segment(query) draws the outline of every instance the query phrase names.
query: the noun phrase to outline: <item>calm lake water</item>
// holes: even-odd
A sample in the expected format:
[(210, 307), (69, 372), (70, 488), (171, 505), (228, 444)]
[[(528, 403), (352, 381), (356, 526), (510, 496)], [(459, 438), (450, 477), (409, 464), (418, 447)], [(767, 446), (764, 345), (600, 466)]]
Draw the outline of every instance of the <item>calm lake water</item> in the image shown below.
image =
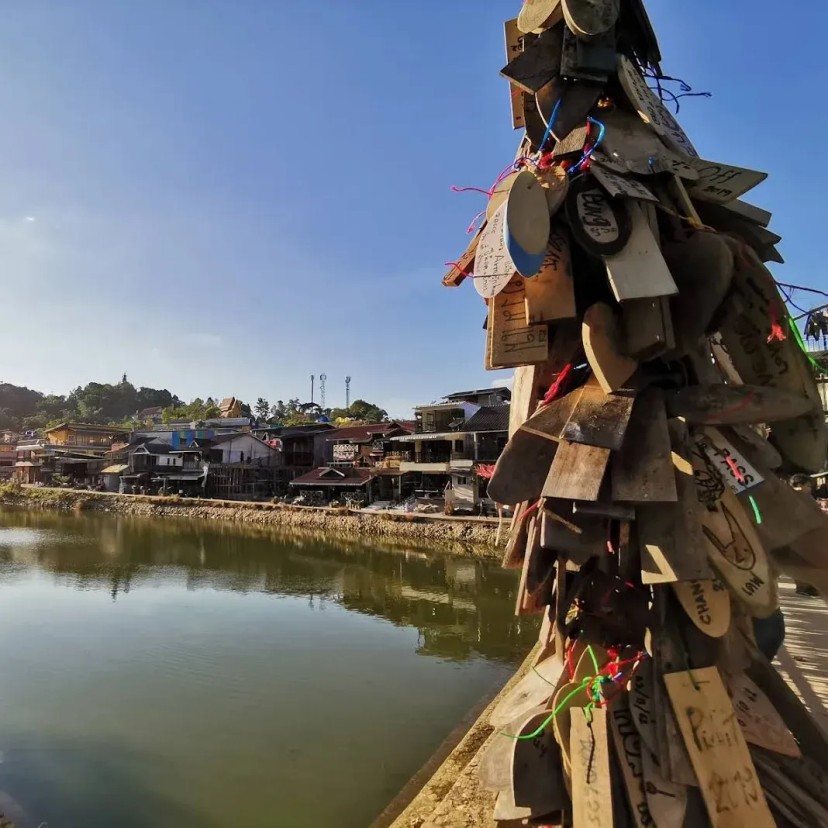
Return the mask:
[(516, 578), (493, 563), (312, 538), (296, 538), (217, 524), (115, 517), (2, 512), (0, 522), (0, 809), (20, 818), (20, 828), (48, 823), (49, 828), (225, 828), (366, 828), (462, 718), (496, 682), (503, 682), (530, 647), (537, 631), (513, 618)]

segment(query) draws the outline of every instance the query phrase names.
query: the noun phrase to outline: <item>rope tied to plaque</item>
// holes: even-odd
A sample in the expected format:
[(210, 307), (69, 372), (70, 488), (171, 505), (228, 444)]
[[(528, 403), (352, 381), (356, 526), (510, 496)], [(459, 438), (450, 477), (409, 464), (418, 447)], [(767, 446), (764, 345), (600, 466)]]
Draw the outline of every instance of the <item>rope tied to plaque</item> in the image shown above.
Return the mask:
[(541, 402), (541, 407), (548, 405), (563, 395), (565, 387), (569, 382), (574, 370), (574, 364), (571, 362), (566, 364), (556, 378), (550, 385)]
[(766, 342), (770, 343), (775, 341), (784, 342), (787, 338), (787, 337), (779, 321), (779, 315), (774, 305), (771, 305), (769, 309), (770, 321), (770, 333)]
[(598, 135), (589, 148), (585, 150), (580, 160), (567, 171), (573, 175), (587, 168), (591, 157), (604, 140), (606, 133), (606, 128), (604, 124), (596, 119), (589, 117), (586, 122), (592, 126), (597, 126), (598, 130)]

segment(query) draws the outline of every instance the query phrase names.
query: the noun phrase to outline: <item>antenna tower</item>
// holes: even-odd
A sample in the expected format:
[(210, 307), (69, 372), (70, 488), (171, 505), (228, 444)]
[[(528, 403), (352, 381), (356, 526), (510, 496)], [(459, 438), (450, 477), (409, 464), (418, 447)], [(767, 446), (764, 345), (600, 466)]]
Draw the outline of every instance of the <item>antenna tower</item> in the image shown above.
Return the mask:
[(322, 409), (326, 408), (325, 407), (326, 397), (326, 385), (327, 375), (323, 373), (319, 375), (320, 399), (320, 404)]
[(350, 409), (350, 389), (351, 377), (347, 375), (345, 379), (346, 395), (346, 409)]
[(311, 374), (310, 378), (311, 382), (311, 395), (310, 402), (313, 403), (314, 401), (314, 388), (315, 376)]

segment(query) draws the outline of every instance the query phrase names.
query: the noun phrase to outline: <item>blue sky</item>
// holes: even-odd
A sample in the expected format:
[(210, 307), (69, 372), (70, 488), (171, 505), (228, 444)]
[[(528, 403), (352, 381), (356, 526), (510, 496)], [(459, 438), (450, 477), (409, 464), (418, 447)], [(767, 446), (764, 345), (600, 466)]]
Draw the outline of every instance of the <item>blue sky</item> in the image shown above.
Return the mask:
[[(352, 375), (352, 395), (378, 402), (395, 415), (457, 388), (485, 386), (503, 377), (482, 371), (484, 306), (469, 283), (454, 291), (441, 288), (442, 263), (463, 251), (468, 220), (483, 206), (480, 195), (450, 193), (451, 184), (486, 187), (512, 157), (518, 139), (509, 124), (507, 84), (498, 74), (503, 61), (502, 21), (518, 13), (519, 0), (422, 0), (406, 4), (377, 0), (141, 0), (8, 0), (0, 32), (0, 256), (6, 300), (0, 335), (4, 364), (0, 379), (60, 393), (89, 380), (116, 381), (125, 370), (136, 384), (166, 387), (182, 396), (309, 397), (309, 374), (328, 374), (328, 405), (344, 404), (344, 375)], [(703, 157), (768, 171), (771, 178), (746, 198), (772, 211), (788, 264), (775, 270), (781, 280), (824, 288), (825, 171), (818, 152), (827, 121), (820, 93), (828, 80), (824, 40), (828, 27), (828, 3), (797, 2), (795, 18), (767, 0), (700, 0), (691, 6), (651, 0), (649, 8), (665, 57), (662, 69), (714, 94), (711, 99), (685, 99), (679, 117)]]

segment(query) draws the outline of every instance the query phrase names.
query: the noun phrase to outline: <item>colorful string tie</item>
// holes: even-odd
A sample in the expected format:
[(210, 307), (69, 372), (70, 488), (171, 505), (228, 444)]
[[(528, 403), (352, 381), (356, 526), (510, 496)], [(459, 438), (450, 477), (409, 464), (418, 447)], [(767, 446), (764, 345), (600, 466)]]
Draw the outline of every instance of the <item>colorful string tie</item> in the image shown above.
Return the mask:
[(779, 317), (775, 307), (771, 306), (769, 311), (771, 324), (770, 331), (767, 341), (769, 343), (776, 341), (780, 342), (785, 341), (787, 337), (779, 321)]

